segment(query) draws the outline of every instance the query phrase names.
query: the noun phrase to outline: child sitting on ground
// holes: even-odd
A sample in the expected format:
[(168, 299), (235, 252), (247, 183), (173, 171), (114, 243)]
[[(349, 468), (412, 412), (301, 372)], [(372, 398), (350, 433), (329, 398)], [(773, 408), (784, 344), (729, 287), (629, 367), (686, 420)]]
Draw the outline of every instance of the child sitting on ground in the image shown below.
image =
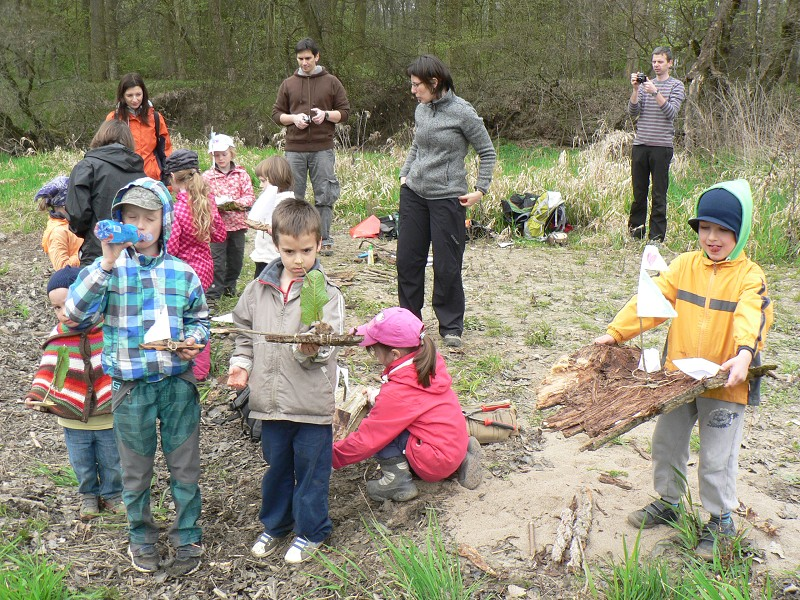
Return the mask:
[(48, 256), (54, 269), (59, 270), (67, 266), (77, 267), (80, 263), (79, 251), (83, 240), (70, 231), (69, 226), (68, 215), (65, 208), (69, 183), (69, 177), (61, 175), (56, 177), (44, 185), (35, 195), (39, 210), (49, 212), (49, 219), (42, 238), (42, 248)]
[[(167, 247), (167, 252), (189, 264), (198, 276), (205, 292), (212, 284), (214, 273), (214, 266), (209, 243), (220, 243), (226, 241), (226, 229), (215, 203), (209, 196), (210, 188), (200, 174), (197, 153), (190, 150), (180, 149), (173, 152), (165, 161), (164, 170), (171, 175), (172, 190), (176, 197), (172, 229)], [(197, 381), (203, 381), (209, 376), (210, 364), (210, 343), (195, 357), (192, 368)]]
[[(253, 557), (264, 558), (275, 552), (285, 536), (294, 531), (295, 537), (284, 558), (288, 564), (299, 563), (309, 559), (331, 532), (328, 497), (331, 470), (332, 430), (337, 348), (307, 344), (292, 345), (266, 342), (262, 337), (244, 333), (236, 335), (236, 346), (230, 361), (228, 386), (240, 390), (250, 384), (250, 418), (263, 420), (261, 441), (263, 457), (269, 465), (262, 479), (262, 501), (259, 517), (264, 529), (251, 548)], [(233, 312), (234, 323), (240, 328), (265, 332), (297, 334), (309, 331), (311, 327), (301, 324), (301, 289), (306, 274), (314, 270), (322, 271), (317, 255), (322, 244), (320, 216), (313, 206), (302, 200), (289, 199), (280, 203), (272, 214), (273, 240), (280, 254), (244, 290)], [(325, 278), (325, 287), (328, 299), (323, 309), (322, 321), (330, 325), (335, 333), (343, 333), (344, 301), (340, 291)]]
[[(744, 179), (715, 184), (703, 193), (698, 200), (695, 217), (688, 224), (698, 233), (701, 250), (680, 254), (668, 269), (653, 280), (679, 315), (673, 319), (667, 335), (666, 370), (677, 370), (672, 361), (683, 358), (702, 358), (721, 364), (721, 370), (729, 373), (725, 387), (707, 391), (693, 401), (659, 416), (653, 436), (652, 449), (654, 488), (661, 498), (628, 515), (628, 521), (638, 529), (677, 522), (679, 501), (685, 492), (690, 436), (695, 422), (699, 423), (700, 446), (698, 466), (699, 491), (703, 506), (711, 515), (703, 530), (696, 550), (697, 556), (713, 559), (716, 539), (720, 536), (734, 537), (737, 530), (730, 513), (740, 505), (736, 492), (736, 480), (746, 404), (758, 404), (758, 380), (747, 381), (750, 362), (758, 363), (773, 313), (763, 270), (743, 253), (751, 231), (752, 198), (749, 184)], [(624, 342), (639, 334), (641, 325), (645, 331), (663, 322), (663, 318), (637, 318), (637, 299), (635, 295), (608, 325), (608, 333), (596, 339), (595, 343), (610, 344)]]
[[(47, 292), (58, 323), (44, 344), (43, 356), (25, 401), (27, 407), (55, 414), (59, 425), (63, 427), (69, 460), (78, 481), (78, 491), (81, 497), (79, 516), (82, 521), (88, 521), (98, 516), (101, 508), (111, 513), (122, 511), (122, 477), (111, 411), (111, 378), (103, 372), (101, 361), (103, 333), (100, 323), (84, 330), (71, 329), (64, 308), (70, 285), (77, 279), (80, 268), (67, 266), (57, 271), (48, 279)], [(58, 387), (59, 358), (65, 350), (68, 358), (68, 370), (62, 386)]]
[(286, 159), (280, 156), (272, 156), (263, 160), (256, 166), (255, 171), (264, 191), (260, 195), (253, 206), (248, 216), (248, 220), (257, 222), (266, 226), (267, 231), (257, 230), (255, 236), (254, 249), (250, 256), (255, 264), (254, 279), (257, 279), (259, 275), (266, 265), (279, 256), (271, 235), (271, 224), (272, 214), (278, 203), (289, 198), (294, 198), (293, 185), (293, 177), (291, 167)]
[(460, 484), (468, 489), (475, 489), (482, 480), (480, 444), (477, 439), (468, 435), (463, 414), (444, 361), (420, 320), (406, 308), (393, 307), (382, 311), (368, 323), (357, 328), (356, 334), (365, 337), (361, 344), (384, 366), (383, 383), (368, 416), (360, 424), (357, 430), (334, 444), (333, 466), (337, 469), (375, 455), (383, 473), (382, 479), (367, 481), (367, 494), (374, 500), (407, 501), (417, 496), (418, 490), (412, 479), (410, 468), (425, 481), (439, 481), (456, 473)]
[[(170, 475), (170, 485), (176, 516), (168, 537), (177, 550), (166, 572), (174, 576), (190, 574), (199, 568), (203, 549), (198, 521), (201, 514), (199, 429), (200, 417), (199, 397), (190, 364), (209, 338), (208, 309), (199, 279), (190, 266), (166, 252), (172, 221), (172, 201), (165, 185), (150, 178), (140, 178), (121, 188), (112, 202), (111, 215), (118, 221), (136, 226), (141, 236), (137, 244), (102, 241), (102, 256), (83, 269), (70, 290), (66, 304), (66, 317), (77, 324), (92, 324), (104, 318), (104, 347), (102, 358), (104, 371), (113, 378), (112, 399), (116, 434), (123, 474), (123, 498), (128, 513), (129, 554), (134, 570), (153, 574), (162, 564), (157, 545), (161, 530), (151, 512), (150, 492), (159, 433), (163, 452)], [(167, 347), (141, 348), (149, 338), (185, 343), (172, 352)]]

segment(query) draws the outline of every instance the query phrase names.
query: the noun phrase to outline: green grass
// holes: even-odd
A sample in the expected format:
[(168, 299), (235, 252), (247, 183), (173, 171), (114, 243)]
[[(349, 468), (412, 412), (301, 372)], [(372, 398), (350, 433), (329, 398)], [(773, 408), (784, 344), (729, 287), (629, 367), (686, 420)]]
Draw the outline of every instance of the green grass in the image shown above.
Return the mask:
[[(630, 133), (613, 131), (581, 150), (562, 150), (554, 148), (530, 148), (501, 144), (498, 149), (498, 161), (490, 194), (469, 215), (499, 232), (507, 227), (502, 218), (501, 200), (517, 192), (541, 193), (548, 190), (560, 191), (566, 200), (568, 220), (577, 228), (570, 236), (571, 244), (589, 250), (627, 248), (632, 244), (627, 233), (627, 219), (631, 198), (629, 158), (626, 150)], [(753, 230), (746, 252), (757, 261), (790, 264), (800, 264), (800, 244), (796, 225), (800, 220), (800, 210), (791, 173), (780, 164), (739, 160), (734, 156), (712, 157), (678, 152), (672, 164), (668, 196), (669, 212), (667, 247), (676, 252), (697, 246), (696, 235), (685, 223), (693, 214), (697, 198), (704, 189), (720, 180), (745, 177), (755, 192)], [(351, 227), (370, 214), (388, 214), (397, 211), (399, 194), (398, 173), (407, 153), (407, 146), (392, 143), (381, 152), (366, 152), (350, 149), (337, 152), (337, 173), (343, 191), (337, 205), (337, 227)], [(0, 165), (0, 209), (3, 213), (0, 231), (34, 232), (43, 229), (47, 215), (35, 210), (32, 199), (39, 186), (57, 174), (66, 173), (83, 157), (79, 151), (56, 151), (17, 158), (6, 158)], [(256, 163), (277, 151), (273, 148), (252, 148), (239, 143), (237, 162), (253, 173)], [(206, 157), (204, 141), (188, 141), (176, 136), (173, 145), (198, 150), (202, 164)], [(474, 178), (478, 162), (471, 156), (467, 162), (469, 177)], [(538, 247), (538, 242), (519, 242)]]
[(0, 600), (76, 600), (103, 599), (119, 597), (110, 590), (103, 589), (84, 591), (77, 591), (69, 587), (66, 582), (69, 572), (69, 567), (56, 565), (47, 555), (30, 552), (24, 548), (27, 539), (21, 534), (9, 540), (0, 541)]
[(32, 474), (47, 477), (56, 487), (78, 487), (78, 482), (74, 472), (71, 467), (60, 465), (53, 466), (39, 462), (30, 468)]
[[(458, 557), (444, 543), (435, 512), (429, 509), (427, 532), (421, 543), (408, 537), (392, 535), (376, 521), (366, 527), (371, 542), (384, 569), (375, 572), (362, 565), (364, 558), (351, 556), (335, 551), (332, 558), (324, 553), (319, 553), (314, 557), (328, 572), (323, 575), (310, 575), (317, 584), (304, 598), (336, 597), (341, 598), (369, 597), (399, 600), (466, 600), (474, 597), (482, 582), (478, 580), (469, 585), (464, 582)], [(488, 600), (497, 596), (490, 594), (480, 596)]]

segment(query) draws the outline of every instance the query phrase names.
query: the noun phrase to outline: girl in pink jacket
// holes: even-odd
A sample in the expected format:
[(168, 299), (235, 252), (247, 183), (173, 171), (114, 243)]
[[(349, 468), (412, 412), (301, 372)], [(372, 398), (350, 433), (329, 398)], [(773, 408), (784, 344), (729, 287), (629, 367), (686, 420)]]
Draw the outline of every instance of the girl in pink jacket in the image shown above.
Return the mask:
[[(199, 172), (199, 164), (197, 152), (181, 149), (175, 151), (167, 158), (164, 169), (171, 175), (172, 188), (176, 196), (172, 229), (167, 246), (167, 251), (190, 265), (198, 276), (204, 291), (211, 286), (214, 275), (214, 265), (209, 244), (224, 242), (227, 236), (225, 225), (210, 194), (209, 188)], [(210, 343), (206, 346), (194, 360), (193, 371), (198, 381), (205, 380), (210, 370)]]
[(426, 334), (423, 323), (407, 309), (394, 307), (382, 311), (368, 323), (357, 328), (356, 333), (365, 337), (361, 343), (384, 365), (383, 382), (372, 409), (356, 431), (333, 445), (333, 466), (337, 469), (375, 455), (383, 473), (382, 479), (367, 481), (367, 494), (374, 500), (408, 501), (419, 493), (411, 477), (411, 468), (424, 481), (439, 481), (456, 473), (461, 485), (469, 489), (477, 488), (482, 478), (480, 443), (468, 435), (461, 407), (451, 386), (452, 380), (434, 343)]

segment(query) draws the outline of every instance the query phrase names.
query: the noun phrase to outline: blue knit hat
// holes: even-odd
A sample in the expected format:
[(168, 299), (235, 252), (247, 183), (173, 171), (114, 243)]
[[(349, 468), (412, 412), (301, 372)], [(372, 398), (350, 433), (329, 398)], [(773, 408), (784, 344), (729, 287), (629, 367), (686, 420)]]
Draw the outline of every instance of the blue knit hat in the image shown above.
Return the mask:
[(735, 195), (723, 188), (712, 188), (701, 195), (697, 207), (697, 216), (687, 221), (695, 232), (699, 232), (699, 222), (704, 221), (714, 223), (732, 231), (738, 240), (742, 223), (742, 209), (740, 201)]
[(67, 266), (53, 273), (48, 281), (47, 290), (48, 294), (55, 289), (68, 288), (75, 282), (81, 269), (78, 267)]

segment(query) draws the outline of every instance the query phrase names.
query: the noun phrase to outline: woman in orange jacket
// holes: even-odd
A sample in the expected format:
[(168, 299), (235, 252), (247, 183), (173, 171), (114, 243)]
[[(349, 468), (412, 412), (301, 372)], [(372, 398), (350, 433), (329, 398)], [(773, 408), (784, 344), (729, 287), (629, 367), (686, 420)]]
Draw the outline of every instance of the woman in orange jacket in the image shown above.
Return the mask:
[[(144, 160), (144, 170), (147, 176), (157, 180), (161, 180), (161, 169), (157, 161), (155, 151), (158, 136), (165, 139), (164, 159), (172, 153), (172, 144), (164, 117), (155, 111), (149, 99), (148, 92), (142, 77), (137, 73), (128, 73), (122, 77), (118, 86), (116, 98), (117, 102), (115, 110), (107, 115), (106, 120), (118, 119), (127, 123), (133, 136), (135, 144), (135, 152)], [(156, 117), (157, 113), (159, 122), (157, 137), (156, 128)]]

